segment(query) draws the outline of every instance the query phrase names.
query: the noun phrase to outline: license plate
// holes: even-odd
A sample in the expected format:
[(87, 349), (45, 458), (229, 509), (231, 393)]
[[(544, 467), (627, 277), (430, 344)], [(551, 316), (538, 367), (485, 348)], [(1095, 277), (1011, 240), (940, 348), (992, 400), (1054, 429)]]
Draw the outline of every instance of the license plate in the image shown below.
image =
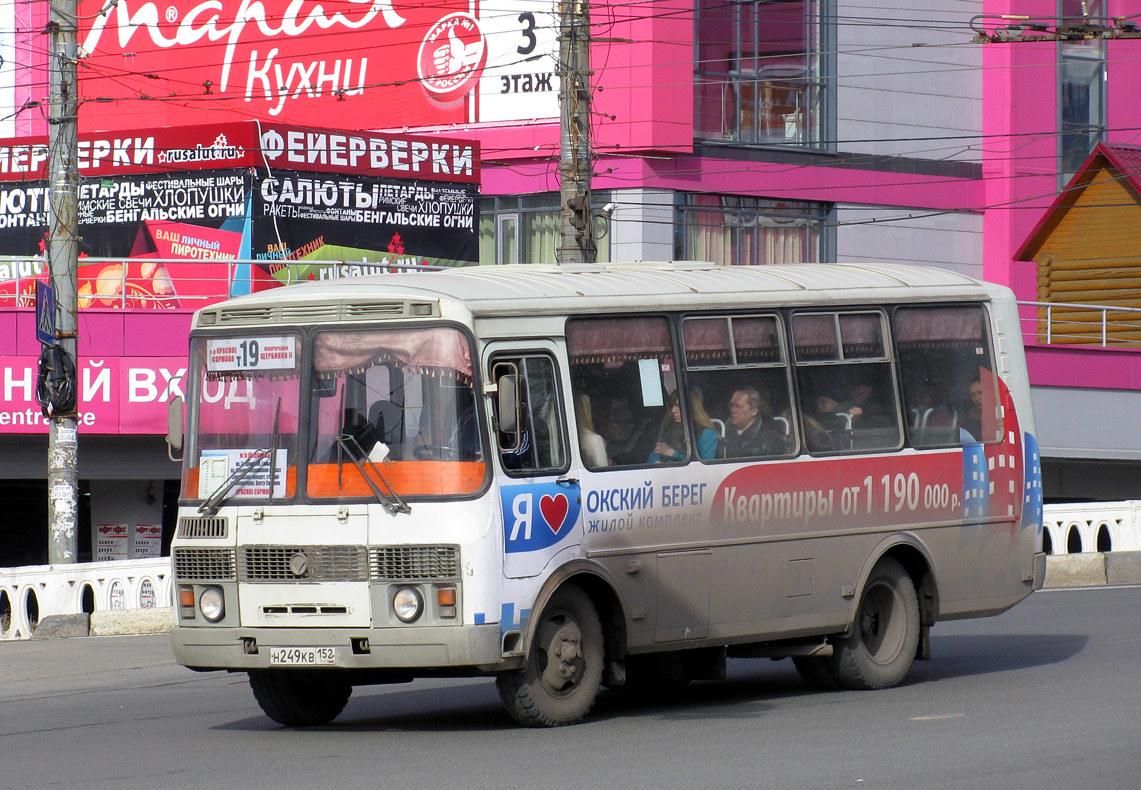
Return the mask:
[(335, 665), (336, 661), (334, 647), (271, 647), (269, 653), (270, 665), (303, 666)]

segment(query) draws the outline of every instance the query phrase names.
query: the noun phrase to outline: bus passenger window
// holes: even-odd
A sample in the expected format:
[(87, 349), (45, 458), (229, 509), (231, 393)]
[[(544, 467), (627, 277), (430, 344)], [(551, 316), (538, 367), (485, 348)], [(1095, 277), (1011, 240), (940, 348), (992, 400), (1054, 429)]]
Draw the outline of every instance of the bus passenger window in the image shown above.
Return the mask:
[(689, 387), (708, 414), (720, 437), (717, 457), (730, 459), (757, 458), (786, 455), (796, 451), (788, 372), (778, 320), (774, 316), (689, 317), (683, 321), (682, 330)]
[(907, 433), (911, 444), (917, 447), (933, 447), (996, 441), (1003, 436), (1001, 413), (985, 310), (977, 305), (900, 308), (895, 312), (894, 321), (905, 404)]
[[(615, 318), (570, 319), (566, 329), (572, 388), (575, 398), (585, 396), (590, 402), (593, 430), (603, 439), (606, 455), (613, 466), (599, 469), (646, 465), (660, 459), (654, 457), (669, 415), (669, 398), (677, 387), (674, 371), (674, 358), (668, 323), (661, 317)], [(669, 460), (677, 462), (697, 455), (697, 449), (693, 447), (692, 428), (681, 425), (682, 439), (676, 439), (671, 449), (680, 451), (681, 459), (671, 455)], [(584, 464), (593, 468), (584, 455)]]
[(792, 330), (805, 443), (810, 452), (897, 449), (901, 443), (900, 420), (891, 360), (885, 338), (883, 315), (878, 312), (852, 312), (848, 313), (805, 313), (792, 316)]

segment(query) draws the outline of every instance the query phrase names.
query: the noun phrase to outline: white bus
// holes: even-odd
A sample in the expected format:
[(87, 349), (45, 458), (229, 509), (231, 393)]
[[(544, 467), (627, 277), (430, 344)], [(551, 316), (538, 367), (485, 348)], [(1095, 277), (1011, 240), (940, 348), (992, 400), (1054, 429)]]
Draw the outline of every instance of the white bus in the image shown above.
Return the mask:
[(940, 620), (1000, 614), (1041, 586), (1043, 578), (1041, 477), (1016, 306), (1009, 290), (944, 270), (882, 265), (720, 267), (694, 262), (575, 266), (524, 265), (385, 275), (291, 286), (203, 308), (193, 316), (180, 515), (171, 550), (177, 615), (172, 641), (178, 661), (194, 669), (245, 672), (264, 713), (286, 726), (325, 724), (341, 712), (354, 686), (442, 676), (493, 675), (511, 717), (530, 726), (571, 725), (587, 715), (602, 685), (647, 687), (723, 677), (727, 657), (791, 657), (804, 680), (816, 687), (867, 689), (896, 685), (930, 650), (929, 630)]

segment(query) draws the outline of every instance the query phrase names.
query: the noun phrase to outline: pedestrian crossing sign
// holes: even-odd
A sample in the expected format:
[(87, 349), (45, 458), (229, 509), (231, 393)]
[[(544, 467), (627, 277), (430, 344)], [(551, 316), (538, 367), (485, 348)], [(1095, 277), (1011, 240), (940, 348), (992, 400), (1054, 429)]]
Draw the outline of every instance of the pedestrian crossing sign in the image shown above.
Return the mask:
[(50, 283), (42, 281), (36, 281), (36, 329), (37, 337), (42, 344), (49, 345), (55, 344), (55, 309), (54, 290)]

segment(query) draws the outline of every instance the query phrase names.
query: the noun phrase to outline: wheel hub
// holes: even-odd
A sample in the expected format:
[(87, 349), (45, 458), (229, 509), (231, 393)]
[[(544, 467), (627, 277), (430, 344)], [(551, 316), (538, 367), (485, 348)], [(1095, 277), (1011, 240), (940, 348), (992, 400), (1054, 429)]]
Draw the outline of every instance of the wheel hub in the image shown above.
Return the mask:
[(573, 688), (578, 681), (583, 667), (583, 654), (581, 644), (581, 632), (577, 623), (568, 618), (557, 622), (551, 621), (546, 624), (542, 653), (544, 658), (542, 676), (544, 684), (553, 692), (558, 693), (565, 692)]

